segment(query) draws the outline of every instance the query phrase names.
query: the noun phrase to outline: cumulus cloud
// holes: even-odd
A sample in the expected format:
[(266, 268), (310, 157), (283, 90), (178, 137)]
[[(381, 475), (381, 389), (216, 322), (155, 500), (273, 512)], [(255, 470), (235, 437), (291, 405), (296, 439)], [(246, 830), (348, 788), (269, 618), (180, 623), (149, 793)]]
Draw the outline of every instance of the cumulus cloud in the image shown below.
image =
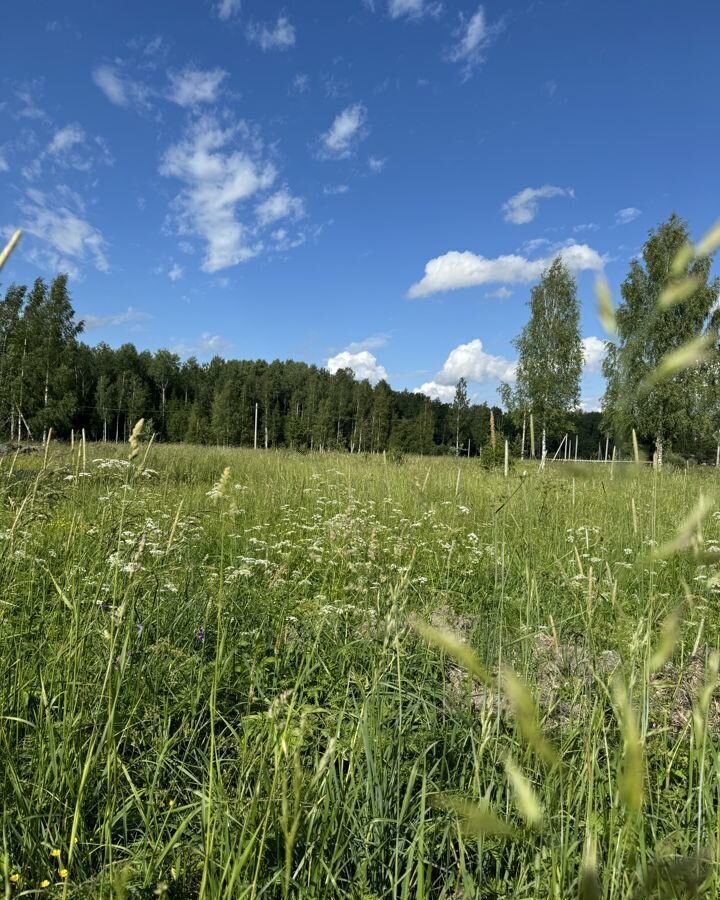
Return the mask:
[(569, 188), (564, 188), (553, 185), (545, 185), (538, 188), (526, 188), (517, 193), (504, 203), (502, 208), (505, 221), (515, 224), (526, 224), (534, 220), (538, 213), (538, 200), (558, 197), (565, 197), (574, 198), (574, 191)]
[(424, 277), (410, 288), (407, 297), (418, 298), (441, 292), (496, 282), (504, 284), (527, 283), (539, 278), (543, 271), (549, 267), (555, 257), (559, 256), (572, 272), (589, 270), (598, 271), (603, 268), (605, 260), (597, 251), (587, 245), (572, 242), (562, 247), (555, 256), (549, 256), (531, 260), (516, 254), (505, 255), (495, 258), (487, 258), (469, 251), (451, 251), (426, 263)]
[(47, 149), (48, 154), (53, 155), (60, 154), (76, 145), (84, 142), (85, 136), (83, 129), (77, 124), (71, 124), (57, 131), (50, 142)]
[(371, 384), (375, 384), (381, 380), (387, 380), (387, 372), (383, 365), (379, 363), (375, 356), (367, 350), (360, 350), (353, 353), (350, 349), (346, 349), (327, 360), (327, 369), (332, 375), (341, 369), (351, 368), (357, 380), (368, 380)]
[(472, 383), (479, 383), (491, 381), (514, 381), (516, 376), (516, 364), (508, 359), (485, 352), (481, 339), (474, 339), (468, 343), (459, 345), (451, 351), (442, 368), (433, 380), (425, 383), (414, 391), (448, 403), (453, 399), (456, 386), (461, 377)]
[(234, 17), (240, 12), (241, 6), (241, 0), (220, 0), (214, 7), (216, 14), (221, 21), (226, 21)]
[(80, 317), (84, 324), (86, 331), (107, 327), (119, 327), (124, 325), (146, 320), (152, 318), (149, 314), (142, 312), (131, 306), (124, 312), (117, 314), (105, 315), (101, 316), (92, 314), (87, 314)]
[(192, 107), (202, 103), (214, 103), (217, 99), (222, 81), (226, 78), (227, 72), (219, 68), (204, 70), (189, 67), (179, 72), (172, 72), (168, 75), (171, 84), (169, 96), (172, 101), (183, 107)]
[(633, 221), (639, 216), (640, 216), (642, 211), (634, 207), (628, 207), (619, 210), (616, 214), (615, 219), (617, 225), (626, 225)]
[(276, 174), (274, 166), (258, 157), (258, 149), (251, 144), (251, 151), (234, 148), (239, 139), (248, 135), (243, 125), (223, 127), (214, 116), (206, 115), (197, 119), (189, 128), (184, 138), (166, 150), (160, 165), (160, 175), (179, 179), (185, 185), (175, 201), (176, 221), (179, 233), (184, 236), (197, 235), (207, 244), (202, 269), (212, 273), (247, 260), (258, 254), (263, 247), (237, 217), (237, 205), (273, 184)]
[(273, 194), (256, 206), (256, 214), (259, 224), (263, 227), (285, 218), (298, 219), (304, 215), (304, 203), (301, 198), (292, 196), (287, 189), (283, 189)]
[(285, 50), (294, 45), (296, 40), (295, 28), (286, 16), (280, 14), (274, 26), (266, 24), (253, 23), (248, 26), (247, 33), (248, 40), (257, 44), (265, 51), (273, 49)]
[(583, 339), (582, 343), (583, 345), (584, 367), (587, 373), (600, 373), (602, 370), (602, 364), (607, 352), (606, 341), (594, 336), (590, 336)]
[(461, 16), (461, 22), (454, 34), (454, 44), (450, 51), (449, 55), (450, 61), (462, 64), (464, 79), (469, 78), (474, 70), (484, 62), (484, 52), (499, 32), (501, 26), (497, 24), (491, 26), (487, 22), (484, 9), (481, 5), (468, 20)]
[(357, 103), (348, 107), (337, 115), (330, 128), (321, 138), (322, 146), (322, 155), (331, 158), (346, 158), (353, 154), (357, 144), (364, 138), (366, 132), (365, 124), (367, 117), (366, 107), (361, 103)]
[(85, 218), (84, 206), (79, 196), (62, 185), (52, 194), (29, 188), (18, 205), (22, 215), (21, 225), (27, 235), (35, 239), (26, 250), (25, 254), (30, 260), (43, 268), (66, 272), (72, 277), (79, 277), (82, 265), (90, 261), (98, 271), (105, 272), (110, 271), (106, 254), (107, 245), (100, 231)]

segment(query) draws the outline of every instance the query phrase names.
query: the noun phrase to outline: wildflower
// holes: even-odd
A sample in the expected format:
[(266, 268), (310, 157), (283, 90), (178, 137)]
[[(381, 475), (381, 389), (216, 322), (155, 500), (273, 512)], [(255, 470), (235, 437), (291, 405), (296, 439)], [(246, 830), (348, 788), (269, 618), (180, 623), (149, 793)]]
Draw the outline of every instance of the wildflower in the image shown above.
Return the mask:
[(174, 799), (170, 799), (168, 802), (168, 806), (171, 810), (172, 809), (175, 807), (176, 802)]
[(20, 877), (19, 873), (13, 873), (10, 877), (10, 882), (14, 884), (18, 883)]
[(197, 629), (196, 634), (196, 638), (200, 643), (204, 642), (205, 636), (205, 630), (203, 626), (201, 626)]
[(50, 885), (50, 881), (48, 879), (45, 879), (39, 883), (41, 888), (46, 888)]
[(68, 870), (64, 868), (61, 868), (58, 873), (59, 877), (63, 879), (67, 878), (68, 874)]
[(58, 849), (56, 848), (51, 850), (51, 857), (55, 858), (59, 858), (62, 852)]

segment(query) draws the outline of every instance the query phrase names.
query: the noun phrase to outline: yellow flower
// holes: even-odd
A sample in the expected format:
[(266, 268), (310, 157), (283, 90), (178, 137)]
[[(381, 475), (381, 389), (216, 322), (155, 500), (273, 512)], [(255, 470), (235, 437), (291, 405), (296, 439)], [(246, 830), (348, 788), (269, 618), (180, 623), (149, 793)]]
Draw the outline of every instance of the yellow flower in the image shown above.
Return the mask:
[(46, 888), (50, 885), (50, 881), (47, 879), (43, 879), (45, 880), (41, 881), (40, 886), (42, 888)]
[(20, 877), (19, 873), (13, 873), (10, 877), (10, 879), (9, 879), (11, 883), (16, 883), (19, 881)]
[(64, 868), (61, 868), (58, 873), (59, 877), (65, 879), (68, 875), (68, 870)]
[(174, 808), (176, 801), (173, 799), (172, 799), (168, 801), (168, 805), (170, 809)]
[(59, 858), (61, 853), (62, 852), (58, 849), (52, 849), (51, 852), (51, 856), (55, 858)]
[(73, 839), (73, 844), (76, 845), (78, 844), (79, 840), (77, 836), (76, 835)]

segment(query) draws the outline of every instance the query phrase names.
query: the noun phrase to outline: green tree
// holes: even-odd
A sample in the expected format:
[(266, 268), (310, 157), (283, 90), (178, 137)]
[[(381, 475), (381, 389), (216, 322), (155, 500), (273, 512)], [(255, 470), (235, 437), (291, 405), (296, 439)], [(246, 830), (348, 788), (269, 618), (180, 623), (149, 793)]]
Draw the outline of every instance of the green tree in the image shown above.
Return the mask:
[[(720, 279), (709, 280), (712, 259), (707, 257), (692, 260), (681, 275), (673, 275), (672, 265), (678, 254), (690, 241), (686, 222), (675, 214), (651, 233), (643, 248), (642, 258), (632, 260), (628, 274), (621, 287), (622, 301), (616, 312), (617, 338), (611, 344), (604, 365), (607, 387), (603, 400), (603, 428), (620, 442), (635, 428), (640, 441), (654, 444), (661, 464), (664, 444), (676, 443), (692, 432), (692, 426), (701, 409), (714, 394), (712, 371), (708, 366), (688, 369), (658, 383), (648, 392), (638, 390), (644, 379), (657, 368), (663, 357), (712, 327), (712, 311), (720, 290)], [(689, 276), (696, 280), (697, 289), (683, 301), (661, 309), (657, 302), (661, 293), (679, 278)]]
[(460, 450), (460, 441), (461, 431), (464, 431), (469, 407), (467, 391), (467, 382), (465, 378), (461, 377), (457, 384), (453, 404), (453, 410), (455, 422), (455, 453), (458, 457)]
[(546, 435), (553, 435), (568, 427), (570, 417), (579, 407), (583, 354), (579, 323), (580, 317), (575, 280), (559, 256), (542, 275), (539, 283), (532, 290), (529, 303), (530, 319), (514, 343), (519, 353), (516, 383), (514, 389), (505, 383), (501, 387), (501, 396), (506, 407), (517, 415), (532, 413), (543, 434), (543, 444)]

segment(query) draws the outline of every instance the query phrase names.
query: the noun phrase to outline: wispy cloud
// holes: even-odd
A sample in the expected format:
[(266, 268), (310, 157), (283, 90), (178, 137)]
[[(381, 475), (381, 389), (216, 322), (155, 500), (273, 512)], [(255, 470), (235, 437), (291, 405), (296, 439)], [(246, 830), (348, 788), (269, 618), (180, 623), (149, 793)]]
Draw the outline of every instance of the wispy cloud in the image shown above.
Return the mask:
[(616, 214), (615, 218), (616, 224), (621, 225), (629, 224), (643, 213), (640, 209), (633, 207), (628, 207), (619, 210)]
[(47, 152), (52, 155), (60, 154), (76, 145), (84, 142), (85, 138), (85, 134), (81, 126), (76, 123), (66, 126), (55, 133), (47, 148)]
[(151, 92), (146, 85), (127, 76), (117, 66), (101, 65), (93, 71), (92, 76), (95, 83), (105, 95), (108, 100), (115, 105), (122, 107), (128, 107), (132, 105), (143, 107), (147, 106), (149, 97)]
[(292, 196), (287, 189), (283, 189), (273, 194), (256, 206), (256, 214), (259, 224), (263, 227), (285, 218), (298, 219), (305, 215), (304, 203), (301, 198)]
[(215, 13), (221, 21), (227, 21), (238, 15), (241, 9), (241, 0), (220, 0), (214, 7)]
[(347, 184), (339, 184), (337, 185), (328, 185), (324, 186), (323, 190), (323, 194), (327, 196), (341, 195), (349, 192), (351, 190)]
[(567, 197), (573, 199), (575, 195), (573, 189), (548, 184), (537, 188), (525, 188), (507, 200), (502, 207), (505, 221), (515, 224), (526, 224), (534, 220), (538, 213), (540, 200), (558, 197)]
[(329, 130), (321, 137), (322, 149), (322, 155), (327, 158), (347, 158), (354, 153), (358, 143), (367, 135), (366, 123), (367, 119), (367, 111), (363, 103), (357, 103), (348, 107), (336, 116)]
[(259, 45), (265, 51), (274, 49), (286, 50), (295, 44), (296, 38), (295, 28), (285, 15), (280, 15), (273, 26), (266, 23), (251, 23), (247, 29), (248, 40)]
[[(255, 141), (250, 140), (246, 126), (240, 124), (224, 128), (213, 115), (203, 115), (193, 122), (183, 139), (169, 148), (163, 156), (160, 167), (161, 175), (178, 179), (185, 185), (175, 201), (176, 223), (180, 236), (199, 236), (206, 244), (205, 258), (202, 265), (203, 270), (211, 273), (250, 259), (261, 251), (262, 245), (236, 215), (239, 204), (272, 185), (276, 177), (276, 171), (272, 163), (262, 160)], [(246, 146), (243, 150), (237, 146), (242, 140)]]
[(469, 251), (451, 251), (426, 263), (424, 277), (410, 288), (407, 297), (416, 298), (428, 296), (432, 294), (491, 283), (509, 284), (530, 282), (538, 278), (558, 255), (572, 271), (602, 270), (606, 259), (588, 245), (571, 242), (563, 246), (557, 254), (532, 260), (516, 254), (505, 255), (494, 258), (487, 258)]
[(381, 158), (373, 156), (370, 156), (368, 160), (368, 166), (371, 172), (375, 174), (378, 174), (383, 171), (387, 162), (387, 158)]
[(468, 79), (476, 68), (484, 62), (484, 52), (502, 29), (501, 23), (488, 24), (484, 9), (481, 5), (474, 14), (468, 19), (461, 15), (460, 24), (454, 33), (454, 43), (449, 53), (450, 60), (461, 65), (464, 79)]
[(30, 187), (18, 204), (21, 215), (21, 224), (27, 236), (36, 239), (25, 243), (25, 256), (42, 268), (66, 272), (75, 278), (79, 277), (83, 264), (89, 262), (99, 271), (108, 272), (107, 245), (100, 231), (85, 218), (84, 205), (78, 195), (65, 186), (61, 186), (51, 194)]
[(103, 315), (86, 314), (79, 317), (84, 321), (85, 330), (93, 330), (101, 328), (114, 327), (118, 327), (151, 319), (152, 317), (148, 314), (129, 306), (125, 312), (117, 314)]
[(351, 353), (356, 353), (368, 350), (378, 349), (387, 345), (390, 338), (389, 334), (384, 333), (373, 335), (360, 341), (349, 343), (345, 349)]
[(189, 67), (179, 72), (170, 72), (168, 76), (171, 84), (169, 98), (177, 104), (183, 107), (192, 107), (202, 103), (216, 103), (222, 82), (227, 76), (227, 72), (219, 68), (205, 70)]
[(429, 15), (437, 16), (443, 8), (439, 2), (431, 2), (431, 0), (389, 0), (388, 5), (388, 12), (391, 18), (395, 19), (404, 17), (412, 19), (418, 19), (424, 16)]
[(485, 297), (495, 299), (507, 299), (513, 295), (513, 291), (510, 290), (506, 287), (502, 286), (497, 289), (493, 291), (485, 293)]
[(167, 274), (169, 279), (174, 282), (182, 279), (184, 272), (183, 267), (176, 263), (174, 263), (168, 271)]
[(197, 356), (202, 358), (225, 354), (232, 346), (231, 342), (219, 335), (214, 335), (209, 332), (203, 332), (197, 340), (186, 342), (182, 341), (175, 344), (171, 349), (180, 356), (184, 358), (192, 356)]

